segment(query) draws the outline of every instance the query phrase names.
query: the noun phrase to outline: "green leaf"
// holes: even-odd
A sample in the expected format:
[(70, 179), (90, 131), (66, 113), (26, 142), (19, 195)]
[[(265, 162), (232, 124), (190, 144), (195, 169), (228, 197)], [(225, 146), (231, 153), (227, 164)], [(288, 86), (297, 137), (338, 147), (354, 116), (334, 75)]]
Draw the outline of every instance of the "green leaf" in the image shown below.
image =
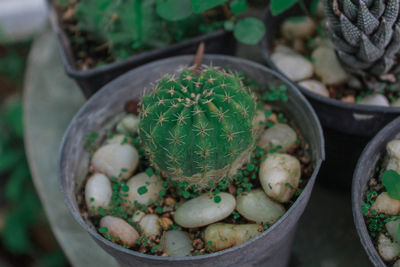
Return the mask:
[(194, 13), (201, 13), (209, 9), (213, 8), (226, 2), (228, 1), (226, 0), (191, 0), (192, 5)]
[(164, 19), (170, 21), (176, 21), (184, 19), (188, 17), (192, 14), (192, 5), (190, 1), (191, 0), (157, 0), (157, 4), (156, 11), (159, 16)]
[(9, 171), (21, 161), (22, 158), (23, 160), (24, 155), (24, 151), (18, 150), (8, 150), (8, 152), (6, 153), (1, 153), (0, 156), (0, 173), (3, 173)]
[(290, 8), (297, 3), (298, 3), (299, 0), (271, 0), (270, 7), (271, 12), (273, 16), (279, 15), (285, 11)]
[(320, 0), (313, 0), (311, 3), (310, 8), (310, 12), (312, 16), (315, 16), (317, 12), (318, 8), (318, 5)]
[(382, 179), (382, 183), (385, 187), (389, 196), (394, 199), (399, 200), (400, 200), (400, 176), (396, 171), (392, 170), (388, 170), (384, 172)]
[(235, 25), (233, 21), (232, 20), (228, 20), (224, 22), (224, 26), (225, 30), (230, 31), (232, 31), (233, 30)]
[(233, 0), (230, 5), (231, 11), (234, 13), (232, 14), (238, 15), (242, 13), (247, 10), (248, 6), (247, 1), (245, 0)]
[(139, 187), (137, 190), (137, 192), (140, 194), (138, 195), (142, 195), (148, 192), (148, 190), (146, 186), (141, 186), (143, 187)]
[(28, 180), (30, 177), (29, 169), (25, 166), (20, 166), (13, 171), (10, 176), (8, 180), (6, 185), (5, 192), (6, 200), (9, 202), (16, 202), (20, 199), (21, 199), (22, 194), (24, 194), (24, 182)]
[(261, 40), (265, 33), (265, 27), (262, 21), (256, 18), (250, 17), (239, 21), (235, 26), (234, 31), (234, 35), (237, 40), (245, 44), (251, 45), (255, 45), (256, 44)]

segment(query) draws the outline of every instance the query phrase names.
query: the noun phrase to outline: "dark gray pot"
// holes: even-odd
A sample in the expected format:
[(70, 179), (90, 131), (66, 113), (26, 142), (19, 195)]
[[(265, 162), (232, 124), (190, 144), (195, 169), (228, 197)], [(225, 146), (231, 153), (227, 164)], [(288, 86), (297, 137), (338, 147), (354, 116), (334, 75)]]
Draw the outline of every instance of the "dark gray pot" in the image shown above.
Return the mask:
[(376, 266), (386, 266), (386, 265), (375, 248), (368, 231), (361, 209), (361, 204), (368, 186), (368, 182), (373, 175), (378, 161), (386, 152), (386, 144), (392, 140), (400, 137), (400, 116), (382, 129), (366, 146), (359, 159), (354, 173), (352, 187), (352, 206), (355, 225), (359, 235), (361, 243), (366, 251), (371, 262)]
[(314, 171), (310, 180), (302, 193), (294, 204), (279, 221), (261, 235), (245, 243), (226, 250), (211, 254), (202, 256), (179, 258), (170, 258), (147, 255), (123, 248), (107, 240), (100, 235), (89, 221), (85, 221), (81, 216), (76, 201), (76, 194), (82, 186), (82, 182), (86, 175), (89, 158), (88, 152), (84, 151), (84, 135), (94, 130), (102, 132), (123, 112), (124, 104), (127, 100), (139, 99), (144, 88), (152, 88), (151, 84), (165, 74), (170, 73), (183, 66), (190, 65), (193, 61), (193, 56), (181, 56), (162, 60), (142, 66), (125, 74), (108, 84), (97, 93), (85, 104), (74, 118), (65, 134), (60, 152), (60, 178), (61, 188), (65, 201), (73, 216), (98, 244), (114, 257), (124, 266), (200, 266), (204, 265), (213, 266), (262, 266), (283, 266), (287, 265), (297, 223), (307, 204), (319, 169), (324, 157), (324, 142), (321, 127), (313, 110), (306, 100), (294, 87), (278, 74), (261, 65), (242, 59), (227, 56), (215, 55), (206, 55), (203, 61), (206, 65), (211, 63), (215, 66), (230, 67), (235, 70), (242, 71), (247, 75), (264, 85), (269, 84), (287, 84), (289, 101), (281, 106), (284, 112), (294, 119), (304, 136), (311, 146)]
[[(310, 102), (317, 114), (323, 127), (326, 143), (326, 152), (327, 162), (320, 171), (324, 178), (322, 182), (332, 187), (349, 190), (351, 186), (351, 178), (356, 162), (364, 147), (373, 136), (388, 123), (400, 115), (400, 107), (387, 107), (347, 103), (342, 101), (321, 96), (310, 91), (294, 83), (297, 88), (302, 92)], [(263, 56), (268, 66), (282, 75), (286, 77), (276, 66), (270, 57), (270, 49), (272, 49), (281, 25), (283, 21), (289, 17), (305, 15), (299, 5), (297, 5), (277, 16), (272, 16), (269, 7), (265, 10), (264, 21), (266, 25), (267, 31), (261, 43), (261, 48)], [(310, 0), (306, 0), (306, 4), (312, 3)]]

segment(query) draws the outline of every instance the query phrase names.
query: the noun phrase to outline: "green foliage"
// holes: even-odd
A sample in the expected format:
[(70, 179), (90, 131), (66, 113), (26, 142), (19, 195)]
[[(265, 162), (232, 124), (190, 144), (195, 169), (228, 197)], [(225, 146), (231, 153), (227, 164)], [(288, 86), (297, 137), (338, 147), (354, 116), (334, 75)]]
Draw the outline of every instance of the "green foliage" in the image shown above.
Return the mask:
[(207, 10), (211, 9), (219, 5), (223, 4), (228, 1), (226, 0), (191, 0), (193, 8), (193, 11), (196, 13), (202, 13)]
[(188, 17), (192, 14), (192, 5), (190, 1), (188, 0), (157, 0), (157, 13), (161, 18), (172, 21), (176, 21), (184, 19)]
[(255, 113), (255, 98), (236, 75), (210, 67), (206, 67), (197, 75), (193, 74), (191, 70), (185, 69), (176, 77), (169, 76), (162, 78), (153, 91), (143, 97), (142, 102), (141, 119), (139, 127), (142, 141), (152, 165), (158, 169), (166, 176), (202, 187), (209, 186), (209, 181), (217, 181), (239, 166), (232, 164), (239, 156), (245, 158), (249, 153), (254, 142), (253, 121)]
[[(76, 6), (76, 16), (78, 23), (78, 28), (83, 32), (88, 32), (109, 47), (114, 58), (123, 59), (139, 52), (163, 47), (200, 34), (213, 31), (225, 25), (225, 29), (230, 30), (235, 29), (235, 35), (239, 41), (248, 44), (255, 44), (261, 39), (265, 32), (265, 28), (262, 22), (255, 18), (240, 20), (237, 16), (245, 11), (248, 5), (246, 0), (235, 0), (230, 3), (230, 9), (231, 15), (224, 21), (217, 20), (216, 12), (204, 13), (221, 5), (226, 5), (227, 0), (130, 0), (120, 1), (98, 0), (80, 0)], [(236, 27), (232, 26), (237, 22)]]
[(11, 47), (12, 46), (4, 48), (7, 50), (6, 54), (2, 57), (0, 57), (0, 75), (6, 77), (8, 81), (14, 82), (18, 81), (23, 75), (24, 70), (25, 66), (25, 57), (21, 56), (18, 50), (19, 46)]
[(293, 6), (301, 0), (271, 0), (270, 5), (270, 9), (273, 16), (279, 15)]
[(385, 187), (389, 196), (393, 199), (400, 200), (400, 176), (396, 171), (392, 170), (388, 170), (386, 171), (385, 171), (382, 177), (382, 183)]
[(265, 33), (265, 27), (263, 22), (258, 19), (254, 18), (246, 18), (242, 20), (241, 20), (235, 25), (234, 30), (234, 35), (236, 39), (243, 43), (251, 45), (255, 45), (256, 44), (261, 40)]

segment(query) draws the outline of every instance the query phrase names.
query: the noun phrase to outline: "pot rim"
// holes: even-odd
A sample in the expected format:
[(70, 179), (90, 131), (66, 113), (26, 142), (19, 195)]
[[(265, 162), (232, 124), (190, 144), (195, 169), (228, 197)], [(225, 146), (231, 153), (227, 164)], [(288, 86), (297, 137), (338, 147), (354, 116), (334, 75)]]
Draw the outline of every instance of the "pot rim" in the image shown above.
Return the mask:
[(222, 28), (209, 33), (202, 34), (158, 48), (149, 50), (136, 54), (132, 55), (126, 59), (114, 61), (103, 66), (98, 66), (85, 70), (78, 70), (74, 64), (76, 61), (72, 54), (69, 42), (70, 42), (66, 32), (62, 29), (56, 9), (53, 3), (54, 0), (46, 0), (49, 12), (50, 23), (55, 33), (60, 53), (66, 73), (75, 78), (83, 78), (92, 77), (114, 69), (128, 66), (137, 61), (140, 61), (149, 58), (155, 57), (159, 55), (168, 53), (173, 50), (176, 50), (182, 47), (185, 47), (192, 43), (198, 43), (202, 41), (207, 41), (228, 34), (226, 30)]
[(384, 127), (367, 145), (364, 149), (358, 161), (353, 175), (352, 186), (352, 206), (354, 223), (356, 227), (360, 240), (371, 262), (380, 266), (386, 266), (375, 247), (369, 234), (361, 208), (361, 204), (365, 193), (362, 186), (357, 186), (359, 182), (359, 177), (363, 174), (363, 170), (368, 163), (367, 162), (371, 157), (371, 155), (377, 155), (374, 152), (378, 147), (383, 146), (380, 151), (386, 147), (386, 143), (381, 143), (389, 137), (393, 137), (400, 132), (400, 117), (398, 117)]
[[(400, 107), (394, 107), (390, 106), (388, 107), (372, 105), (361, 104), (355, 103), (349, 103), (341, 101), (337, 99), (322, 96), (314, 93), (308, 90), (301, 86), (296, 82), (290, 79), (282, 72), (278, 68), (271, 59), (267, 40), (268, 28), (266, 26), (266, 33), (260, 43), (262, 56), (265, 60), (268, 66), (283, 76), (296, 86), (303, 94), (315, 101), (320, 102), (328, 106), (333, 106), (338, 107), (342, 109), (348, 109), (353, 110), (360, 113), (379, 113), (398, 114), (400, 111)], [(268, 21), (275, 18), (271, 13), (269, 4), (264, 13), (263, 20), (264, 24), (268, 25)], [(276, 39), (276, 36), (273, 36), (274, 40)]]
[[(193, 261), (211, 258), (239, 250), (243, 247), (250, 245), (254, 241), (264, 237), (273, 230), (281, 223), (286, 220), (297, 207), (302, 200), (307, 197), (305, 193), (301, 193), (294, 203), (285, 213), (282, 217), (269, 228), (261, 234), (241, 244), (224, 250), (209, 254), (197, 256), (183, 257), (164, 257), (145, 254), (132, 250), (124, 248), (106, 239), (86, 223), (83, 219), (80, 213), (75, 213), (73, 206), (68, 200), (63, 187), (63, 182), (62, 158), (65, 148), (68, 136), (73, 124), (76, 122), (78, 117), (85, 112), (89, 102), (94, 102), (104, 94), (109, 91), (114, 90), (113, 85), (118, 84), (119, 80), (124, 79), (126, 75), (131, 75), (136, 72), (140, 72), (144, 69), (150, 69), (161, 62), (176, 61), (187, 59), (193, 59), (194, 55), (184, 55), (158, 60), (136, 68), (118, 77), (103, 87), (97, 92), (82, 106), (69, 125), (63, 137), (60, 148), (58, 160), (59, 174), (59, 187), (64, 199), (64, 201), (70, 212), (77, 222), (98, 241), (123, 253), (142, 258), (161, 262), (180, 261)], [(224, 55), (206, 54), (203, 58), (211, 60), (216, 59), (245, 64), (271, 74), (279, 79), (288, 86), (292, 88), (295, 94), (305, 103), (309, 110), (311, 116), (316, 123), (319, 140), (318, 140), (321, 145), (317, 154), (320, 158), (315, 158), (315, 166), (312, 174), (303, 191), (310, 187), (312, 188), (321, 165), (325, 157), (324, 141), (322, 128), (315, 112), (310, 104), (302, 94), (284, 77), (278, 73), (260, 64), (244, 59)]]

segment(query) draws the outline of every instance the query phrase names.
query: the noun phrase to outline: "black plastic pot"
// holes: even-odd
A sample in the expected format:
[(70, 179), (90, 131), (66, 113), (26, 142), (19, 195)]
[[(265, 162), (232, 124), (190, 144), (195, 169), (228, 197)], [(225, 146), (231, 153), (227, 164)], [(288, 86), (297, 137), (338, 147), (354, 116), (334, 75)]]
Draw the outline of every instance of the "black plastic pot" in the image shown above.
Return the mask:
[(75, 65), (75, 60), (73, 55), (68, 37), (62, 28), (52, 0), (47, 0), (51, 25), (54, 32), (55, 32), (62, 60), (66, 73), (77, 82), (86, 98), (90, 97), (99, 89), (107, 83), (124, 73), (139, 66), (152, 61), (177, 55), (192, 54), (196, 52), (198, 46), (201, 42), (205, 42), (206, 53), (224, 54), (233, 55), (236, 46), (236, 42), (231, 32), (228, 32), (222, 29), (214, 32), (196, 37), (158, 49), (145, 52), (135, 55), (127, 59), (114, 62), (103, 66), (97, 67), (87, 70), (78, 70)]
[(368, 183), (370, 179), (374, 174), (377, 163), (381, 157), (385, 156), (387, 143), (395, 139), (400, 138), (400, 116), (383, 128), (366, 146), (359, 159), (354, 173), (352, 187), (352, 206), (355, 225), (359, 235), (361, 243), (366, 251), (371, 262), (376, 266), (386, 266), (373, 244), (366, 225), (363, 215), (362, 216), (361, 204), (364, 198), (365, 193), (368, 188)]
[[(327, 162), (321, 170), (320, 175), (324, 177), (323, 181), (331, 186), (345, 188), (350, 188), (352, 174), (358, 157), (370, 138), (372, 137), (389, 122), (400, 115), (400, 107), (386, 107), (348, 103), (338, 100), (321, 96), (314, 93), (300, 86), (295, 83), (296, 87), (304, 94), (314, 108), (320, 120), (323, 127), (326, 139), (326, 152)], [(266, 61), (267, 65), (281, 74), (284, 75), (276, 66), (270, 58), (270, 51), (273, 47), (276, 37), (279, 32), (281, 23), (289, 17), (304, 15), (298, 4), (287, 11), (277, 16), (272, 16), (269, 8), (265, 11), (264, 21), (266, 25), (267, 31), (261, 43), (262, 54)]]
[(162, 60), (142, 66), (123, 75), (105, 86), (86, 103), (74, 118), (65, 134), (60, 151), (60, 182), (65, 201), (73, 216), (79, 223), (94, 239), (98, 244), (113, 256), (124, 266), (242, 266), (286, 266), (289, 260), (291, 247), (297, 223), (307, 204), (319, 169), (324, 156), (324, 142), (321, 128), (316, 115), (304, 97), (285, 78), (261, 65), (242, 59), (227, 56), (213, 55), (206, 55), (202, 61), (207, 64), (224, 67), (228, 66), (234, 70), (242, 71), (247, 75), (263, 85), (276, 85), (287, 84), (289, 102), (279, 104), (283, 111), (294, 120), (305, 138), (310, 145), (314, 170), (310, 179), (302, 193), (288, 211), (270, 228), (259, 236), (243, 244), (216, 253), (200, 256), (180, 258), (172, 258), (147, 255), (123, 248), (107, 240), (100, 235), (89, 221), (81, 217), (76, 200), (76, 194), (81, 186), (86, 174), (90, 155), (84, 149), (84, 135), (94, 130), (101, 133), (123, 112), (124, 103), (128, 100), (141, 98), (142, 90), (134, 90), (140, 88), (152, 88), (151, 84), (165, 74), (173, 72), (181, 67), (192, 64), (194, 56), (181, 56)]

